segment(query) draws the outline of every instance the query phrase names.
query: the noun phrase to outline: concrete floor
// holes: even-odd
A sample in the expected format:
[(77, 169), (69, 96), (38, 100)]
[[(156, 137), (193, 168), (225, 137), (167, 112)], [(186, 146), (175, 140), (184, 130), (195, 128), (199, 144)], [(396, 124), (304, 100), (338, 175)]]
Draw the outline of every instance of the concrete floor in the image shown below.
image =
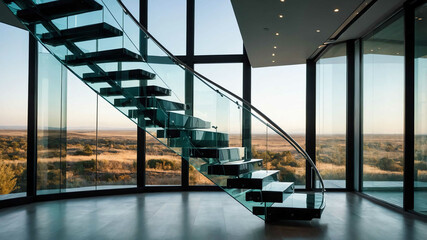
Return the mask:
[(37, 239), (189, 239), (341, 239), (427, 239), (427, 223), (416, 219), (411, 216), (401, 214), (380, 206), (352, 193), (327, 193), (327, 205), (321, 220), (285, 222), (278, 224), (266, 224), (260, 219), (253, 215), (223, 192), (176, 192), (171, 193), (153, 193), (74, 199), (37, 203), (0, 210), (0, 240)]

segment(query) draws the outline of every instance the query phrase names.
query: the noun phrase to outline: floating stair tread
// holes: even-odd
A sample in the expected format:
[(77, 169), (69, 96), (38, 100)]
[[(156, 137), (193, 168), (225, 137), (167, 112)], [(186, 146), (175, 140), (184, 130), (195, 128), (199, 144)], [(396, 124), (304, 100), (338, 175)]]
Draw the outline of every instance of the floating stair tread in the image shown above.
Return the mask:
[(228, 147), (224, 148), (200, 148), (190, 149), (190, 155), (191, 157), (200, 158), (211, 158), (218, 159), (219, 162), (240, 160), (244, 159), (245, 155), (245, 148), (243, 147)]
[[(137, 97), (156, 96), (170, 96), (171, 94), (171, 90), (157, 86), (143, 86), (139, 87), (133, 87), (123, 88), (123, 90)], [(100, 94), (104, 96), (118, 96), (122, 95), (122, 91), (115, 90), (114, 88), (101, 88), (100, 90)]]
[(263, 179), (277, 174), (281, 171), (277, 170), (260, 170), (251, 173), (245, 174), (239, 179), (246, 179), (244, 178), (251, 179)]
[(228, 162), (221, 164), (216, 165), (218, 166), (222, 166), (220, 165), (228, 166), (241, 165), (245, 164), (258, 163), (263, 161), (263, 159), (252, 159), (248, 160), (241, 160)]
[(275, 203), (269, 207), (253, 206), (253, 213), (256, 215), (263, 215), (267, 213), (266, 219), (271, 220), (310, 220), (314, 218), (320, 218), (322, 213), (325, 206), (323, 201), (323, 197), (321, 193), (293, 193), (288, 196), (283, 202), (279, 203)]
[(103, 75), (95, 73), (87, 73), (83, 74), (83, 80), (96, 83), (94, 82), (104, 82), (110, 80), (116, 81), (137, 80), (149, 80), (154, 79), (156, 75), (154, 74), (141, 69), (135, 69), (131, 70), (117, 71), (107, 72), (107, 73)]
[(135, 98), (131, 100), (125, 99), (126, 98), (116, 99), (114, 101), (114, 105), (118, 107), (136, 107), (138, 102), (140, 104), (147, 108), (155, 108), (162, 109), (166, 111), (181, 111), (186, 109), (186, 105), (184, 104), (170, 101), (153, 97), (143, 97), (139, 98)]
[[(294, 183), (292, 182), (272, 182), (262, 188), (261, 191), (251, 191), (246, 194), (246, 201), (265, 202), (283, 202), (284, 200), (289, 194), (294, 192)], [(286, 194), (286, 196), (283, 195)]]
[(121, 62), (140, 62), (144, 59), (139, 55), (131, 51), (124, 48), (108, 50), (103, 51), (86, 53), (79, 56), (73, 55), (69, 55), (65, 56), (65, 60), (64, 61), (67, 65), (74, 66), (86, 65), (90, 63), (98, 63)]
[(148, 118), (147, 123), (149, 125), (155, 125), (161, 127), (166, 127), (172, 129), (210, 129), (210, 123), (196, 117), (191, 116), (172, 112), (164, 112), (160, 110), (156, 109), (148, 109), (146, 110), (129, 110), (129, 117), (133, 118), (137, 118), (141, 117)]
[(228, 140), (228, 135), (227, 133), (215, 132), (200, 130), (175, 129), (168, 129), (166, 130), (158, 130), (158, 135), (165, 136), (169, 138), (174, 138), (191, 137), (192, 140), (210, 140), (214, 141), (216, 140), (220, 141), (224, 140)]
[(229, 142), (228, 139), (224, 140), (198, 140), (190, 139), (188, 142), (187, 139), (179, 138), (170, 138), (168, 141), (169, 147), (189, 148), (200, 147), (210, 147), (214, 146), (219, 147), (225, 147), (229, 146)]
[(312, 209), (320, 209), (322, 206), (322, 198), (321, 193), (293, 193), (291, 196), (284, 201), (280, 203), (275, 203), (270, 207), (273, 208), (291, 208)]
[(213, 175), (220, 175), (237, 176), (253, 171), (254, 171), (254, 165), (262, 163), (263, 159), (251, 159), (249, 160), (241, 160), (235, 161), (219, 164), (209, 165), (208, 168), (208, 174)]
[(263, 187), (262, 192), (280, 192), (282, 193), (288, 191), (286, 190), (290, 190), (293, 192), (294, 187), (294, 183), (292, 182), (273, 182)]
[(240, 178), (237, 178), (227, 179), (227, 187), (230, 188), (254, 189), (262, 189), (263, 187), (271, 182), (277, 181), (277, 174), (281, 171), (277, 170), (258, 170), (260, 171), (249, 172), (251, 173), (242, 174)]
[(17, 13), (17, 17), (22, 21), (28, 23), (39, 23), (45, 20), (50, 20), (84, 13), (89, 12), (100, 10), (103, 8), (100, 4), (93, 0), (63, 0), (59, 1), (54, 1), (46, 3), (39, 4), (33, 7), (27, 9), (19, 10)]
[(48, 44), (54, 46), (62, 45), (66, 41), (78, 42), (98, 39), (114, 37), (120, 36), (124, 35), (122, 31), (106, 23), (100, 23), (96, 24), (90, 25), (62, 30), (58, 36), (51, 33), (46, 33), (42, 35), (41, 40), (43, 43)]

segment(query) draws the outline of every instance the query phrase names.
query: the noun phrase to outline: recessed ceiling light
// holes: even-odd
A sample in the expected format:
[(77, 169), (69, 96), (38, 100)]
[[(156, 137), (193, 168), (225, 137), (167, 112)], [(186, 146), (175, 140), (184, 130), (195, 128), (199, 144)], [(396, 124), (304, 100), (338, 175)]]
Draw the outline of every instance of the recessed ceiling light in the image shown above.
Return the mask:
[(279, 36), (279, 33), (277, 32), (274, 34), (277, 36)]
[(333, 12), (339, 12), (339, 9), (337, 8), (333, 10), (335, 11)]
[(280, 17), (278, 18), (283, 18), (283, 15), (281, 14), (277, 15)]
[(418, 20), (421, 21), (424, 19), (419, 17)]
[(399, 55), (401, 53), (397, 52), (396, 54)]
[(371, 49), (370, 51), (373, 52), (375, 50)]
[(272, 60), (272, 63), (275, 63), (275, 60)]
[(277, 46), (272, 47), (275, 49), (277, 49)]
[(275, 53), (272, 53), (273, 58), (275, 55)]
[(317, 33), (321, 32), (319, 31), (321, 30), (316, 30)]
[(285, 0), (280, 0), (281, 2), (285, 2)]

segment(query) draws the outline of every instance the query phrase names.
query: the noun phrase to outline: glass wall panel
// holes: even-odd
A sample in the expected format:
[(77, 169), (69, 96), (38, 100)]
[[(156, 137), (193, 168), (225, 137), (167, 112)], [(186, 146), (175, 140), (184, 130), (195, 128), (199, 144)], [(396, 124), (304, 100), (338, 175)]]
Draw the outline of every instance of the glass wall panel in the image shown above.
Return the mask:
[(239, 28), (232, 8), (231, 1), (227, 0), (218, 0), (214, 1), (210, 0), (195, 0), (195, 54), (198, 55), (232, 54), (243, 54), (243, 43)]
[(415, 195), (414, 210), (427, 215), (427, 120), (427, 46), (427, 24), (425, 20), (427, 17), (427, 4), (424, 4), (416, 9), (415, 14), (415, 89), (415, 146), (414, 179)]
[(68, 71), (67, 102), (67, 145), (66, 168), (66, 191), (72, 191), (95, 190), (96, 182), (96, 137), (97, 101), (96, 103), (97, 95), (80, 80)]
[[(293, 66), (282, 66), (278, 67), (252, 68), (252, 104), (263, 112), (289, 134), (305, 149), (305, 125), (306, 117), (305, 113), (306, 99), (306, 65), (295, 65)], [(276, 157), (287, 158), (286, 172), (288, 173), (284, 181), (294, 181), (297, 188), (305, 188), (305, 161), (301, 159), (295, 158), (301, 155), (295, 154), (294, 149), (289, 145), (279, 146), (275, 143), (283, 143), (281, 137), (274, 133), (270, 132), (266, 132), (265, 126), (257, 125), (260, 121), (252, 120), (252, 152), (255, 157), (264, 159), (264, 164), (272, 164), (272, 168), (277, 167), (273, 165)]]
[(28, 90), (28, 32), (12, 26), (0, 23), (0, 35), (9, 37), (0, 37), (0, 87), (1, 91), (0, 96), (0, 200), (26, 196), (26, 174), (27, 140), (27, 112)]
[(165, 146), (149, 134), (146, 134), (146, 185), (181, 185), (181, 157)]
[(324, 181), (326, 188), (345, 188), (346, 186), (346, 96), (346, 83), (347, 77), (346, 60), (346, 44), (342, 43), (329, 48), (316, 63), (316, 164)]
[[(148, 31), (167, 49), (174, 55), (185, 55), (186, 53), (186, 0), (148, 0)], [(155, 51), (160, 51), (158, 47), (149, 45), (149, 54), (152, 55), (163, 56), (164, 53)], [(152, 44), (151, 40), (149, 44)]]
[[(243, 73), (243, 63), (229, 63), (227, 64), (196, 64), (195, 69), (196, 71), (230, 91), (241, 97), (242, 97)], [(217, 109), (211, 111), (211, 116), (215, 118), (218, 124), (212, 124), (212, 127), (216, 127), (216, 131), (221, 132), (221, 128), (225, 132), (229, 132), (229, 146), (234, 147), (242, 147), (241, 129), (242, 115), (238, 108), (229, 105), (226, 101), (222, 104), (225, 99), (216, 99), (213, 101), (217, 101), (218, 105)], [(199, 116), (203, 119), (212, 119), (205, 116), (201, 117), (206, 110), (206, 105), (204, 105), (205, 99), (208, 97), (216, 97), (205, 95), (205, 91), (196, 91), (194, 94), (194, 106), (195, 116)], [(212, 182), (190, 166), (190, 180), (189, 178), (190, 185), (214, 185)], [(201, 85), (197, 80), (196, 86)], [(201, 89), (196, 87), (195, 89)], [(241, 119), (237, 121), (236, 119)]]
[(136, 125), (129, 119), (105, 100), (98, 96), (98, 119), (97, 144), (96, 148), (97, 156), (97, 189), (101, 189), (127, 187), (136, 187), (137, 143), (137, 134)]
[(397, 16), (363, 40), (363, 146), (363, 191), (369, 195), (399, 206), (403, 206), (403, 168), (404, 164), (403, 151), (404, 90), (404, 22), (402, 16)]
[(38, 65), (38, 106), (37, 161), (37, 194), (44, 194), (59, 193), (65, 189), (65, 177), (66, 173), (65, 168), (66, 146), (66, 104), (67, 97), (66, 93), (67, 81), (67, 71), (44, 47), (39, 44)]
[(243, 63), (224, 63), (222, 64), (195, 64), (195, 70), (199, 73), (223, 87), (232, 92), (242, 98), (243, 74)]

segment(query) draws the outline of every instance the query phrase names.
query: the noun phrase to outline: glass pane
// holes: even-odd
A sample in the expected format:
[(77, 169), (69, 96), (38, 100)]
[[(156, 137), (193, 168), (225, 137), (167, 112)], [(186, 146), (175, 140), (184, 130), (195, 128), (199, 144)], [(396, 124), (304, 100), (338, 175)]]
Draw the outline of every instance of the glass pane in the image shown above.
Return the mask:
[(403, 206), (403, 168), (404, 164), (403, 155), (404, 85), (404, 32), (403, 17), (397, 17), (363, 41), (363, 164), (363, 191), (368, 194), (380, 199), (399, 206)]
[(91, 90), (81, 81), (68, 71), (67, 102), (67, 145), (66, 168), (66, 192), (75, 191), (95, 190), (96, 180), (96, 128), (97, 110), (96, 101), (97, 95)]
[(346, 86), (347, 75), (346, 62), (346, 44), (344, 43), (332, 47), (319, 59), (316, 65), (316, 164), (323, 178), (327, 188), (345, 188), (346, 170)]
[(165, 146), (157, 140), (150, 135), (146, 133), (146, 185), (181, 185), (181, 157)]
[(227, 54), (243, 54), (243, 42), (233, 10), (231, 2), (227, 0), (218, 0), (214, 1), (210, 0), (195, 0), (195, 54), (198, 55)]
[[(252, 104), (263, 112), (283, 129), (289, 133), (304, 149), (305, 147), (305, 125), (306, 117), (305, 113), (306, 103), (306, 66), (305, 65), (282, 66), (278, 67), (256, 68), (252, 68)], [(265, 126), (254, 119), (252, 128), (254, 133), (252, 140), (252, 144), (256, 149), (261, 147), (266, 140), (265, 134)], [(295, 186), (301, 188), (305, 188), (305, 162), (301, 161), (295, 172), (295, 179), (299, 179)], [(278, 137), (277, 141), (282, 142)], [(284, 149), (285, 152), (290, 149)], [(272, 141), (275, 139), (269, 139)]]
[[(186, 0), (148, 0), (148, 31), (167, 49), (174, 55), (185, 55), (186, 53)], [(149, 46), (149, 55), (163, 55), (162, 51), (156, 46), (153, 44)]]
[(100, 97), (98, 97), (98, 115), (97, 170), (97, 190), (102, 189), (126, 187), (136, 187), (136, 172), (137, 150), (137, 132), (135, 124), (120, 112), (118, 111), (109, 103)]
[(26, 196), (26, 168), (27, 146), (27, 112), (28, 90), (28, 32), (12, 26), (0, 23), (0, 34), (7, 37), (0, 37), (0, 89), (2, 89), (0, 96), (0, 195), (0, 200)]
[(427, 39), (427, 22), (422, 20), (427, 18), (427, 5), (425, 4), (416, 9), (415, 16), (416, 16), (415, 23), (415, 140), (415, 159), (414, 166), (415, 180), (414, 184), (415, 190), (415, 195), (414, 210), (427, 215), (427, 132), (427, 121), (426, 123), (427, 115), (427, 49), (424, 43)]
[(67, 71), (43, 46), (39, 45), (38, 64), (38, 114), (37, 169), (37, 194), (43, 194), (60, 193), (62, 189), (65, 189), (65, 173), (66, 141), (66, 103)]
[(211, 80), (230, 91), (239, 96), (242, 97), (243, 81), (243, 63), (228, 63), (224, 64), (195, 64), (195, 70), (199, 73)]

